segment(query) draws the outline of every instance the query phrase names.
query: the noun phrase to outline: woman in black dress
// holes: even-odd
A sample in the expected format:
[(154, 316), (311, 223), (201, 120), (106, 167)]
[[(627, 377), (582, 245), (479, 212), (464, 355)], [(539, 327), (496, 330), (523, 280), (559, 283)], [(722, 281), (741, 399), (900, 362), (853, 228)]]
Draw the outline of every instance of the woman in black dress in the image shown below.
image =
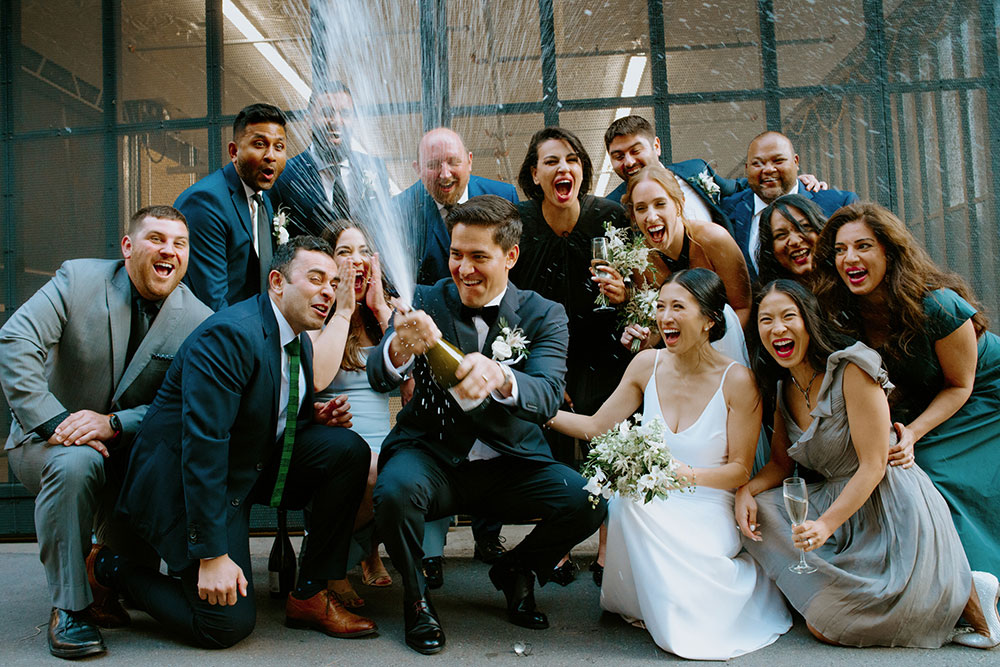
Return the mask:
[[(535, 133), (519, 172), (518, 183), (528, 199), (518, 204), (523, 226), (519, 258), (510, 275), (512, 282), (520, 288), (533, 290), (565, 307), (569, 320), (570, 341), (567, 357), (566, 394), (563, 409), (593, 415), (617, 386), (631, 355), (618, 341), (618, 315), (615, 310), (595, 311), (595, 299), (602, 292), (615, 307), (626, 301), (626, 288), (622, 275), (613, 270), (595, 275), (591, 268), (592, 239), (605, 234), (605, 222), (628, 232), (629, 224), (624, 209), (620, 204), (588, 194), (593, 170), (590, 158), (577, 137), (565, 129), (550, 126)], [(573, 439), (548, 431), (547, 435), (555, 459), (573, 466), (577, 463)], [(573, 566), (569, 563), (559, 566), (553, 579), (560, 583), (572, 580)]]

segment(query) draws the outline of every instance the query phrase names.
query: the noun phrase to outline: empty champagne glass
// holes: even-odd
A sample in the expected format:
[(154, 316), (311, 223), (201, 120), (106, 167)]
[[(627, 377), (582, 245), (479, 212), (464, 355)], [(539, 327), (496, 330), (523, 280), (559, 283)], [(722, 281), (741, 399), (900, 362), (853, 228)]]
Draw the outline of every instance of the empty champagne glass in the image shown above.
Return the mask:
[[(806, 520), (808, 511), (808, 494), (805, 479), (798, 477), (791, 477), (784, 480), (783, 487), (783, 495), (785, 507), (793, 526), (799, 525)], [(815, 572), (817, 568), (805, 562), (804, 548), (800, 553), (800, 558), (798, 563), (789, 566), (789, 570), (798, 574), (803, 574)]]
[[(595, 271), (599, 272), (606, 267), (610, 267), (607, 238), (603, 236), (592, 239), (592, 260), (591, 264)], [(596, 312), (614, 310), (610, 305), (606, 295), (601, 291), (594, 302), (598, 305), (594, 310)]]

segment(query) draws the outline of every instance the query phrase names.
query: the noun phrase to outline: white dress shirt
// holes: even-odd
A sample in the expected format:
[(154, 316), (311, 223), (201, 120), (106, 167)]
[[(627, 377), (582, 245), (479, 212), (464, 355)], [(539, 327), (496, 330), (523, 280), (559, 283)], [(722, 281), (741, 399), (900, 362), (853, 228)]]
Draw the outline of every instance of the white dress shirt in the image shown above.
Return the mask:
[(245, 193), (250, 212), (251, 222), (251, 228), (253, 232), (251, 235), (255, 252), (259, 258), (260, 239), (258, 239), (257, 211), (258, 205), (257, 201), (253, 199), (254, 195), (259, 194), (263, 195), (262, 191), (256, 191), (249, 187), (246, 183), (241, 180)]
[(693, 188), (687, 181), (671, 171), (684, 196), (683, 217), (688, 220), (694, 220), (711, 221), (712, 217), (710, 211), (704, 202), (700, 193)]
[[(279, 341), (281, 348), (281, 379), (279, 397), (279, 413), (277, 423), (276, 438), (280, 438), (284, 432), (287, 419), (287, 410), (290, 391), (290, 357), (285, 349), (286, 345), (296, 338), (296, 335), (273, 300), (270, 301), (278, 325), (279, 333)], [(299, 412), (301, 415), (302, 403), (306, 396), (306, 380), (301, 363), (301, 350), (300, 353), (299, 369), (298, 378), (299, 404)]]

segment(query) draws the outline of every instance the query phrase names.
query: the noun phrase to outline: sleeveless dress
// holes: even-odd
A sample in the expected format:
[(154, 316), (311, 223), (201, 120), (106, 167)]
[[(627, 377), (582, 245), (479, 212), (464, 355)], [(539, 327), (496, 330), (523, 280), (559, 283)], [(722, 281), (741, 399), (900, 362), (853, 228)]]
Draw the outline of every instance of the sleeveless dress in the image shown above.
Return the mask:
[[(601, 595), (601, 607), (634, 623), (640, 620), (660, 648), (688, 659), (725, 660), (769, 645), (790, 628), (792, 619), (777, 589), (747, 553), (741, 553), (740, 535), (734, 520), (734, 492), (698, 486), (694, 492), (675, 492), (666, 500), (655, 499), (645, 505), (615, 496), (610, 502), (606, 564)], [(667, 429), (665, 439), (676, 459), (696, 467), (717, 467), (727, 461), (727, 409), (723, 391), (724, 375), (719, 387), (694, 424), (676, 434)], [(663, 418), (655, 380), (659, 351), (644, 393), (643, 421)]]
[[(787, 568), (800, 557), (791, 540), (791, 524), (784, 507), (781, 487), (756, 495), (763, 542), (744, 539), (744, 546), (775, 581), (795, 609), (826, 638), (841, 644), (860, 647), (873, 645), (937, 648), (947, 641), (969, 597), (972, 574), (944, 499), (920, 466), (905, 469), (887, 465), (885, 476), (862, 507), (841, 526), (822, 547), (806, 554), (806, 561), (819, 569), (815, 573), (798, 575)], [(787, 425), (791, 458), (824, 476), (824, 481), (808, 485), (809, 503), (808, 518), (814, 520), (831, 506), (858, 468), (858, 459), (851, 438), (842, 386), (845, 367), (852, 362), (885, 387), (891, 388), (877, 353), (860, 342), (830, 356), (809, 427), (803, 432), (791, 417), (779, 388), (778, 404)]]
[[(352, 429), (364, 439), (374, 453), (379, 453), (382, 442), (390, 430), (389, 395), (380, 393), (371, 388), (365, 370), (350, 371), (340, 368), (328, 388), (316, 394), (316, 402), (325, 402), (338, 395), (347, 394), (352, 416)], [(362, 358), (366, 361), (369, 354), (376, 350), (375, 346), (362, 348)]]

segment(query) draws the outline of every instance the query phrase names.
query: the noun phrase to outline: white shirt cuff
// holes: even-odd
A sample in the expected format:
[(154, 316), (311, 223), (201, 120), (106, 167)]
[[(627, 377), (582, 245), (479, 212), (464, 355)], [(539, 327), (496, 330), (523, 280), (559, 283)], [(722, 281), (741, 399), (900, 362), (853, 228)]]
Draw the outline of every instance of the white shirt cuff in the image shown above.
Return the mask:
[(408, 376), (415, 360), (413, 356), (405, 363), (399, 367), (394, 366), (390, 357), (390, 344), (396, 334), (393, 330), (387, 337), (383, 346), (383, 355), (384, 367), (390, 379), (397, 381), (402, 381)]

